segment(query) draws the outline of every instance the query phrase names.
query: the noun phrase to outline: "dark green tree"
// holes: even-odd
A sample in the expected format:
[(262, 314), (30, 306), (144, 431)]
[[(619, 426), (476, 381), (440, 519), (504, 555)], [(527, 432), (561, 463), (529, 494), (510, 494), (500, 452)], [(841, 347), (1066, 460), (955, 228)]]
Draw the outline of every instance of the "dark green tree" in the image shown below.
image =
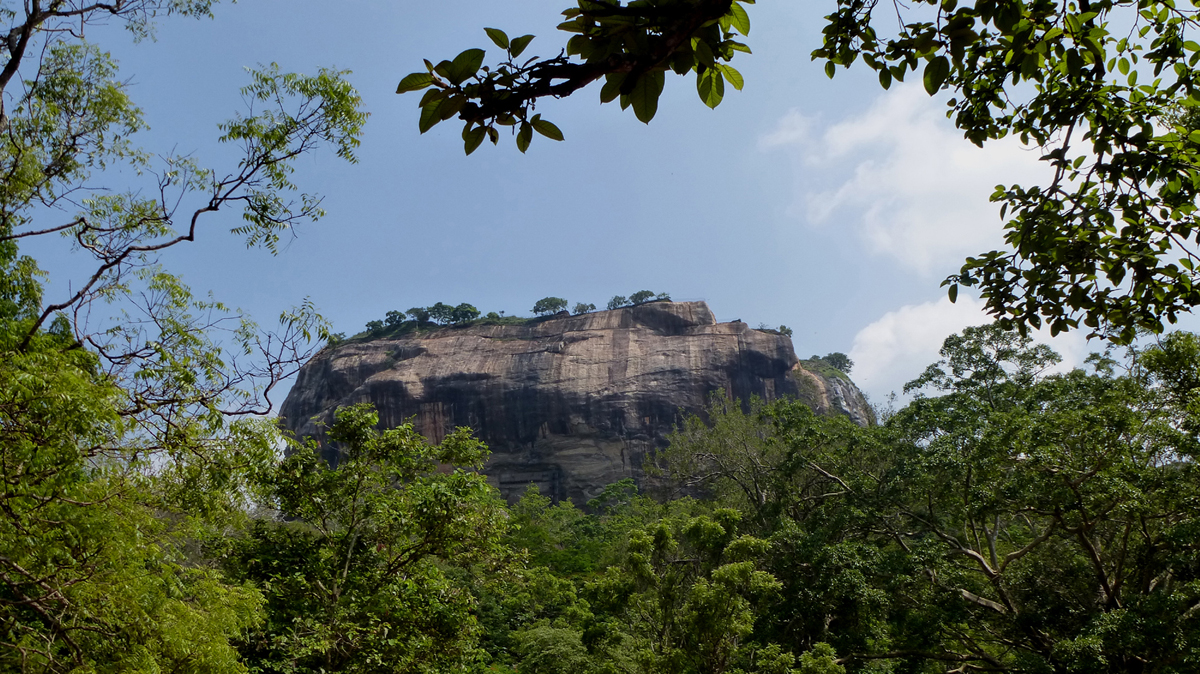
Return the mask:
[(607, 310), (614, 310), (628, 305), (629, 303), (628, 299), (623, 296), (613, 296), (607, 304)]
[(537, 315), (543, 315), (554, 314), (566, 310), (568, 303), (566, 299), (555, 297), (546, 297), (536, 302), (533, 308), (533, 312)]
[(634, 292), (629, 298), (629, 302), (636, 306), (647, 302), (655, 298), (655, 294), (651, 291), (645, 290)]
[(465, 303), (463, 303), (455, 307), (451, 315), (451, 321), (455, 324), (469, 322), (475, 320), (480, 316), (481, 312), (475, 306)]
[(578, 315), (585, 314), (596, 310), (596, 306), (591, 303), (577, 303), (573, 310), (573, 314)]
[(428, 308), (420, 307), (413, 307), (405, 312), (410, 318), (419, 324), (423, 324), (430, 321), (430, 312)]
[(453, 322), (454, 314), (454, 307), (441, 302), (434, 304), (426, 309), (431, 320), (439, 324), (444, 325)]
[(384, 325), (389, 329), (395, 329), (400, 327), (405, 321), (405, 313), (397, 311), (388, 311), (385, 316)]
[[(849, 374), (854, 364), (852, 360), (842, 352), (833, 352), (828, 354), (821, 359), (828, 364), (846, 374)], [(790, 337), (790, 329), (788, 333)]]

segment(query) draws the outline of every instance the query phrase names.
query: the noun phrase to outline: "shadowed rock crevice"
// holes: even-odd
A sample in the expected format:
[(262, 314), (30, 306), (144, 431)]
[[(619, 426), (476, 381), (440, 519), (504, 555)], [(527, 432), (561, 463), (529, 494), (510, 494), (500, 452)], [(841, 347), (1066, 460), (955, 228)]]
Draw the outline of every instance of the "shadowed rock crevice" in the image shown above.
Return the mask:
[(533, 482), (551, 497), (582, 503), (598, 494), (604, 486), (627, 476), (639, 481), (645, 453), (665, 445), (666, 435), (688, 414), (701, 411), (710, 392), (720, 389), (737, 399), (796, 397), (823, 414), (843, 413), (859, 424), (867, 424), (871, 414), (859, 390), (847, 380), (807, 371), (796, 357), (789, 337), (751, 329), (742, 322), (718, 323), (704, 302), (655, 303), (577, 316), (557, 316), (523, 325), (480, 325), (444, 329), (392, 339), (347, 343), (321, 351), (303, 368), (281, 411), (285, 426), (300, 436), (321, 437), (319, 422), (329, 422), (337, 406), (370, 401), (379, 410), (382, 426), (395, 426), (411, 418), (425, 437), (438, 442), (455, 426), (471, 426), (494, 452), (485, 471), (510, 500)]

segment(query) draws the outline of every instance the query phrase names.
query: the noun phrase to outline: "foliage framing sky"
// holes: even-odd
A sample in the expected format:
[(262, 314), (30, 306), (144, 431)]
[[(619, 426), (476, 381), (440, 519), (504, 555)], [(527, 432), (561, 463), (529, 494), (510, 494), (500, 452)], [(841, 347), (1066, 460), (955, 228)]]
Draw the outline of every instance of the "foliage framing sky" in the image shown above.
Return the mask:
[[(155, 42), (134, 43), (114, 29), (94, 30), (90, 37), (115, 53), (151, 126), (141, 143), (155, 152), (192, 153), (206, 165), (221, 166), (216, 124), (239, 109), (245, 67), (275, 61), (285, 70), (312, 72), (321, 65), (349, 69), (371, 115), (357, 165), (348, 166), (321, 152), (302, 163), (295, 182), (325, 196), (326, 220), (299, 230), (278, 257), (245, 248), (226, 231), (237, 224), (236, 212), (211, 220), (199, 243), (172, 252), (163, 262), (193, 286), (268, 322), (281, 310), (309, 296), (340, 332), (353, 333), (389, 310), (443, 302), (470, 302), (485, 311), (527, 314), (537, 298), (552, 295), (603, 306), (611, 296), (645, 289), (708, 302), (718, 319), (792, 326), (798, 356), (844, 351), (857, 362), (853, 377), (876, 402), (922, 372), (947, 334), (986, 320), (971, 296), (951, 305), (938, 285), (965, 257), (999, 244), (1000, 220), (987, 198), (996, 183), (1031, 182), (1044, 175), (1034, 153), (1011, 142), (978, 149), (963, 140), (917, 84), (881, 91), (868, 71), (840, 72), (832, 82), (808, 57), (832, 2), (767, 2), (751, 7), (753, 55), (734, 60), (748, 83), (713, 112), (699, 103), (692, 79), (670, 78), (655, 120), (648, 127), (614, 104), (599, 106), (597, 87), (538, 108), (567, 134), (562, 144), (537, 137), (524, 157), (507, 137), (464, 158), (458, 124), (444, 123), (422, 137), (416, 129), (418, 95), (396, 96), (395, 85), (404, 74), (421, 69), (421, 58), (450, 58), (467, 47), (490, 47), (483, 26), (538, 35), (525, 54), (546, 56), (563, 44), (553, 29), (566, 0), (416, 2), (411, 0), (249, 0), (218, 6), (216, 21), (165, 20)], [(72, 268), (70, 257), (60, 252), (41, 255), (61, 293)], [(1073, 365), (1089, 347), (1074, 334), (1054, 343)]]

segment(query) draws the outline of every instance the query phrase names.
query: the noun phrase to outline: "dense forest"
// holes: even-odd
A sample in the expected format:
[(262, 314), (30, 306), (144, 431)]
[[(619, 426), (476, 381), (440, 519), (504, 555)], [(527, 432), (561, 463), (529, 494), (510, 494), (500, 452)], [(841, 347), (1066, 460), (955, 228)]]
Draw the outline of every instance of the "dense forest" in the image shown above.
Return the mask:
[[(383, 430), (369, 405), (341, 409), (328, 435), (340, 450), (335, 466), (322, 459), (314, 444), (289, 441), (286, 457), (235, 427), (227, 443), (158, 471), (137, 470), (136, 457), (86, 466), (85, 441), (104, 446), (114, 420), (91, 411), (38, 416), (41, 397), (27, 394), (19, 369), (5, 368), (6, 409), (38, 423), (5, 426), (7, 483), (1, 515), (3, 670), (50, 672), (186, 671), (317, 672), (437, 671), (662, 673), (1013, 672), (1191, 672), (1200, 662), (1200, 477), (1196, 468), (1200, 378), (1200, 337), (1179, 332), (1125, 356), (1093, 355), (1088, 370), (1049, 373), (1059, 358), (1049, 348), (990, 325), (947, 338), (940, 360), (909, 384), (914, 400), (870, 428), (815, 413), (792, 400), (733, 402), (717, 392), (703, 416), (688, 419), (648, 464), (645, 488), (619, 481), (587, 504), (553, 503), (533, 488), (509, 506), (479, 472), (488, 450), (464, 428), (432, 446), (409, 425)], [(83, 362), (62, 364), (56, 386), (102, 387)]]
[[(587, 504), (553, 503), (534, 490), (508, 505), (480, 472), (488, 450), (464, 428), (434, 446), (408, 425), (379, 429), (376, 411), (359, 405), (341, 410), (327, 434), (339, 452), (331, 465), (308, 440), (283, 437), (271, 415), (273, 391), (335, 334), (307, 300), (267, 329), (210, 296), (197, 297), (162, 260), (200, 237), (217, 212), (234, 214), (233, 234), (274, 254), (297, 225), (322, 217), (321, 199), (294, 184), (297, 163), (323, 149), (353, 163), (367, 117), (343, 71), (291, 74), (272, 64), (249, 70), (241, 95), (246, 108), (219, 126), (220, 161), (142, 149), (134, 139), (147, 123), (112, 55), (82, 37), (87, 27), (112, 24), (152, 39), (156, 18), (211, 15), (212, 0), (0, 0), (0, 234), (0, 671), (35, 674), (432, 672), (836, 674), (842, 672), (1194, 672), (1200, 669), (1200, 336), (1162, 330), (1200, 302), (1193, 249), (1200, 163), (1197, 12), (1162, 0), (1054, 4), (1013, 0), (918, 2), (934, 19), (896, 3), (896, 17), (873, 15), (889, 3), (837, 0), (815, 55), (831, 74), (859, 60), (884, 86), (920, 70), (928, 93), (951, 89), (954, 123), (975, 144), (1018, 134), (1040, 148), (1056, 175), (1049, 187), (1000, 189), (1010, 249), (971, 258), (946, 286), (978, 290), (998, 322), (950, 337), (935, 362), (907, 387), (912, 401), (864, 428), (789, 401), (734, 401), (717, 394), (704, 414), (686, 421), (649, 463), (646, 484), (615, 483)], [(474, 49), (401, 80), (400, 90), (422, 90), (420, 129), (458, 117), (468, 152), (510, 126), (522, 152), (534, 134), (563, 137), (532, 105), (605, 80), (600, 96), (653, 119), (666, 72), (693, 73), (706, 106), (743, 81), (726, 61), (747, 50), (748, 0), (579, 1), (560, 28), (573, 35), (558, 58), (518, 61), (532, 37), (487, 33), (508, 59), (494, 68)], [(1094, 355), (1083, 370), (1056, 371), (1057, 355), (1016, 332), (1045, 325), (1053, 332), (1081, 329), (1132, 347)], [(52, 282), (36, 256), (69, 258), (76, 277)], [(438, 323), (477, 320), (477, 308), (437, 304)], [(1126, 38), (1107, 29), (1111, 14), (1119, 26), (1141, 26)], [(1157, 79), (1137, 84), (1138, 57)]]

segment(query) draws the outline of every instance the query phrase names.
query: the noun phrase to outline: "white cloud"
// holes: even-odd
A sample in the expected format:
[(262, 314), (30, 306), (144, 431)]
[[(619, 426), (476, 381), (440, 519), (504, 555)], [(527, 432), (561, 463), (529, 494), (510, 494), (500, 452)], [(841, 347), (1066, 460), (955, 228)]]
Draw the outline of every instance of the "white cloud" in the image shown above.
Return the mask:
[[(938, 352), (945, 338), (967, 327), (991, 323), (991, 318), (985, 313), (983, 300), (961, 295), (954, 304), (947, 298), (915, 305), (908, 305), (887, 313), (858, 332), (849, 355), (854, 362), (853, 375), (855, 382), (877, 402), (882, 402), (890, 392), (900, 393), (905, 383), (914, 379), (928, 366), (939, 359)], [(1034, 341), (1048, 344), (1064, 358), (1056, 370), (1064, 371), (1080, 366), (1088, 353), (1101, 347), (1089, 348), (1082, 332), (1077, 331), (1051, 338), (1045, 333), (1034, 333)]]
[(798, 188), (793, 211), (815, 226), (835, 220), (847, 221), (873, 254), (892, 256), (903, 266), (924, 275), (940, 275), (956, 270), (963, 257), (1002, 245), (998, 206), (988, 200), (997, 184), (1035, 184), (1048, 178), (1048, 167), (1038, 160), (1038, 152), (1024, 147), (1013, 138), (990, 142), (982, 150), (965, 140), (944, 113), (945, 107), (912, 83), (882, 94), (865, 114), (833, 124), (823, 124), (794, 110), (784, 116), (773, 131), (759, 139), (760, 150), (784, 148), (794, 152)]

